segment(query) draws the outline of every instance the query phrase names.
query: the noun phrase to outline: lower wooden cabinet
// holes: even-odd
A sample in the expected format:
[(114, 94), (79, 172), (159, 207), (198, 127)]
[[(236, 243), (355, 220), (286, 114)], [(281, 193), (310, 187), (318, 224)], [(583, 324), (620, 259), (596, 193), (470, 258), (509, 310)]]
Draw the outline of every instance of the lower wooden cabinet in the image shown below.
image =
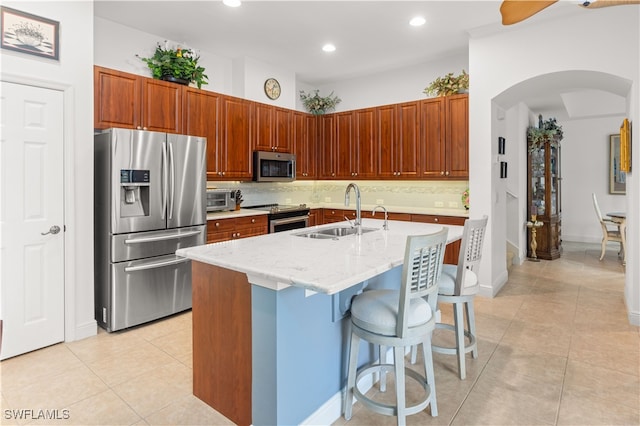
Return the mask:
[(250, 216), (212, 220), (207, 220), (207, 243), (211, 243), (268, 234), (267, 215), (258, 215), (256, 216)]
[[(466, 219), (463, 217), (435, 215), (418, 214), (397, 213), (391, 212), (387, 215), (389, 220), (409, 221), (416, 222), (450, 225), (458, 225), (463, 226)], [(325, 224), (344, 221), (345, 217), (352, 221), (356, 216), (355, 210), (345, 209), (326, 209), (322, 209), (322, 223)], [(445, 254), (444, 263), (457, 265), (461, 241), (459, 240), (448, 245)], [(384, 219), (383, 212), (376, 212), (376, 216), (372, 215), (371, 211), (367, 210), (361, 212), (362, 218)]]

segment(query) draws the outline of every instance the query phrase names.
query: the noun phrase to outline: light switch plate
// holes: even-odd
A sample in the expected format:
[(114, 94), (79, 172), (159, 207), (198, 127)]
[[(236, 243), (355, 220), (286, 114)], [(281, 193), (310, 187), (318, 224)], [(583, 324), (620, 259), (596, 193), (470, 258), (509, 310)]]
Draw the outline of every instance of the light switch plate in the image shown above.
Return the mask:
[(435, 201), (435, 207), (444, 207), (444, 202), (442, 201)]
[(381, 205), (384, 204), (384, 200), (382, 199), (376, 199), (376, 203), (377, 205)]
[(448, 204), (449, 208), (458, 208), (458, 203), (454, 201), (450, 201)]

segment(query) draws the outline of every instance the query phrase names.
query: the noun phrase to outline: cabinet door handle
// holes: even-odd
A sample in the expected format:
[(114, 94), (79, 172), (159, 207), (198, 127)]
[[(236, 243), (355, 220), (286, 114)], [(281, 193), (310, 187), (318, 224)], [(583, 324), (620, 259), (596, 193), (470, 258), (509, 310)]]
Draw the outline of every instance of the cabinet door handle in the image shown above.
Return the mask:
[(441, 171), (440, 175), (441, 173), (441, 176), (444, 175), (444, 171)]
[(436, 216), (436, 218), (434, 218), (434, 222), (437, 223), (439, 222), (439, 220)]
[(255, 223), (255, 219), (253, 219), (252, 218), (251, 223)]
[(218, 223), (217, 221), (215, 224), (216, 227), (219, 227), (220, 225), (219, 221)]
[(449, 176), (450, 172), (448, 171), (446, 171), (445, 174), (447, 176)]

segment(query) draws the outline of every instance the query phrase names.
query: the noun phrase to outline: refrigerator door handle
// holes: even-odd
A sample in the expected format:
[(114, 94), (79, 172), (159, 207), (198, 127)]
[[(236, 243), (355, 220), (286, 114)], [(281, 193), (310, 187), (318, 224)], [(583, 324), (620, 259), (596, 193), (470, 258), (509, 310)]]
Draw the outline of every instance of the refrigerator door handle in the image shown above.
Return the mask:
[(125, 267), (124, 270), (126, 272), (133, 272), (146, 270), (160, 268), (177, 264), (188, 262), (191, 260), (188, 258), (175, 257), (177, 258), (168, 261), (152, 262), (137, 266)]
[(201, 234), (200, 230), (196, 231), (191, 231), (179, 233), (158, 236), (137, 238), (128, 239), (124, 240), (124, 244), (136, 244), (161, 241), (188, 237)]
[(165, 220), (165, 214), (167, 206), (167, 163), (166, 144), (167, 143), (163, 142), (162, 159), (162, 186), (163, 184), (162, 193), (162, 205), (161, 218)]
[(169, 206), (168, 219), (173, 219), (173, 214), (175, 194), (175, 168), (173, 148), (173, 143), (169, 142), (168, 144), (169, 150), (169, 162), (170, 184), (170, 195)]

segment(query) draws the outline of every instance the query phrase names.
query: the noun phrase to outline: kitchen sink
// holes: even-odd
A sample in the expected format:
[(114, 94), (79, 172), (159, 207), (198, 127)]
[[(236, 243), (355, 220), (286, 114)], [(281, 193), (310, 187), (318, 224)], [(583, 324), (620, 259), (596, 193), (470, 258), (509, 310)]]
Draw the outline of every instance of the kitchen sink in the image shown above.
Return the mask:
[[(357, 229), (354, 227), (341, 226), (337, 227), (334, 227), (311, 231), (293, 234), (293, 235), (301, 237), (321, 239), (331, 239), (345, 236), (349, 235), (353, 235), (357, 233)], [(377, 228), (366, 228), (362, 227), (362, 234), (378, 230)]]

